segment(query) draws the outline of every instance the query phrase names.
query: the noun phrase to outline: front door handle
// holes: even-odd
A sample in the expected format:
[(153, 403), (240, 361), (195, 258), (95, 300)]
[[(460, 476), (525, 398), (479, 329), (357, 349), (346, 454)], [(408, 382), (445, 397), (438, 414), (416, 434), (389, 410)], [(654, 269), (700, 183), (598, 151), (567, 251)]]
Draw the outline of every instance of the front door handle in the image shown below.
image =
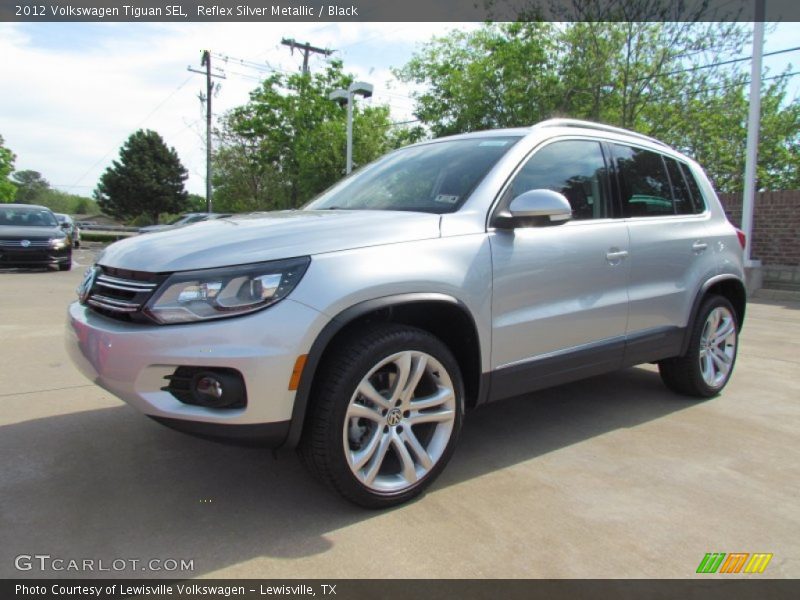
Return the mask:
[(611, 248), (606, 254), (606, 260), (612, 264), (617, 264), (628, 256), (628, 252), (624, 250), (620, 250), (616, 248)]
[(697, 241), (692, 244), (692, 249), (694, 253), (699, 254), (703, 252), (707, 249), (708, 245), (707, 243), (701, 241)]

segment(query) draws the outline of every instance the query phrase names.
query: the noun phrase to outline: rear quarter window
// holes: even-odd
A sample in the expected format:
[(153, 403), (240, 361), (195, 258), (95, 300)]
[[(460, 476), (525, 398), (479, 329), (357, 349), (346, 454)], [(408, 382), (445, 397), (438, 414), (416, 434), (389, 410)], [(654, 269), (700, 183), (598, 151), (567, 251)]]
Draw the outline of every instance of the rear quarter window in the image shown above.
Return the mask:
[(706, 204), (703, 195), (692, 170), (689, 166), (679, 161), (679, 164), (690, 193), (692, 202), (692, 212), (695, 214), (700, 214), (706, 210)]

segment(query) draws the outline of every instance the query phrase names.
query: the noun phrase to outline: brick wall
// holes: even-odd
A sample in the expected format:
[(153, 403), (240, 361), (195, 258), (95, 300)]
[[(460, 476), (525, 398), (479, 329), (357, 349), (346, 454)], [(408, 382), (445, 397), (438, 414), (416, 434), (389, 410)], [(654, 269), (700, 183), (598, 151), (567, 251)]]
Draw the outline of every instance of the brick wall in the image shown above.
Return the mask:
[[(765, 268), (771, 266), (796, 267), (800, 266), (800, 190), (759, 192), (755, 201), (752, 247), (752, 258), (761, 261)], [(741, 225), (742, 205), (742, 194), (720, 194), (719, 196), (729, 220), (737, 226)]]

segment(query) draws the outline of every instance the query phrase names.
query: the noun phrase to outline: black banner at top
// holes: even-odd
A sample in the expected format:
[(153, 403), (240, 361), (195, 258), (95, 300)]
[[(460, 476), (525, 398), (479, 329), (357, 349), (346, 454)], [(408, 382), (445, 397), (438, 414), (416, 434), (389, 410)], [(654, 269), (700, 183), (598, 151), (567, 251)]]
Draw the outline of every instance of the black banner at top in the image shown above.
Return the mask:
[(0, 21), (17, 22), (301, 22), (408, 22), (497, 21), (695, 21), (800, 21), (800, 0), (763, 0), (763, 9), (760, 0), (232, 0), (0, 0)]

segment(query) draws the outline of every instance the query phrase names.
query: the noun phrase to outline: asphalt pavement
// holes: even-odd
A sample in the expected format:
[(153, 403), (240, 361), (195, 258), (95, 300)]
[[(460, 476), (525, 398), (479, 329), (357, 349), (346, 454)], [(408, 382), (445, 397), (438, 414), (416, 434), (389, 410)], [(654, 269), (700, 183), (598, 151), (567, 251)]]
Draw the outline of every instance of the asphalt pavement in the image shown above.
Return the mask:
[[(748, 577), (800, 578), (800, 303), (757, 301), (750, 303), (733, 380), (721, 396), (702, 402), (686, 400), (665, 390), (654, 366), (637, 367), (489, 406), (469, 414), (457, 452), (440, 479), (419, 500), (389, 511), (365, 511), (341, 501), (311, 479), (293, 455), (276, 459), (268, 451), (227, 446), (185, 436), (156, 424), (88, 381), (71, 365), (63, 346), (65, 310), (95, 250), (77, 251), (72, 272), (3, 270), (0, 280), (0, 577), (94, 576), (316, 578), (679, 578), (692, 577), (708, 552), (773, 553), (765, 573)], [(93, 570), (68, 570), (71, 561), (92, 560)]]

